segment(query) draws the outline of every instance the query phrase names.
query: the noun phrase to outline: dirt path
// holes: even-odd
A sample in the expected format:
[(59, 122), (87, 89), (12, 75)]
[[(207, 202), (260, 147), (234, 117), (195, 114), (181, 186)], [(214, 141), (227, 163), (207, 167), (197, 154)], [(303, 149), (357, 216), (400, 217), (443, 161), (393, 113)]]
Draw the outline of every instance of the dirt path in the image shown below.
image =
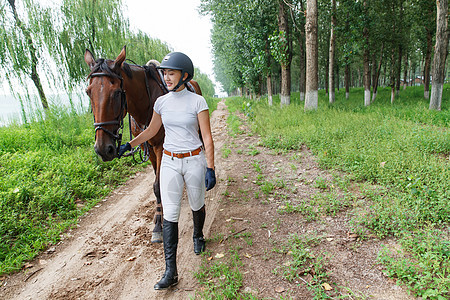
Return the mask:
[[(348, 287), (356, 293), (369, 296), (373, 299), (410, 299), (405, 291), (386, 278), (376, 266), (375, 259), (382, 243), (373, 238), (361, 243), (348, 236), (348, 215), (344, 213), (311, 222), (297, 214), (279, 214), (285, 199), (303, 199), (318, 191), (311, 183), (319, 177), (330, 179), (331, 175), (319, 169), (309, 151), (305, 149), (298, 153), (271, 153), (258, 145), (258, 137), (245, 133), (234, 138), (229, 138), (226, 121), (228, 113), (222, 101), (211, 117), (212, 130), (216, 149), (216, 165), (218, 184), (206, 197), (207, 215), (204, 232), (208, 239), (220, 234), (226, 235), (243, 229), (251, 235), (252, 243), (245, 243), (244, 238), (229, 238), (226, 242), (210, 241), (207, 246), (212, 253), (226, 253), (226, 247), (239, 246), (241, 257), (247, 257), (243, 262), (244, 288), (261, 298), (312, 299), (312, 294), (302, 282), (289, 282), (274, 274), (273, 270), (278, 265), (286, 264), (286, 255), (278, 255), (271, 252), (274, 247), (281, 244), (293, 232), (301, 234), (313, 233), (321, 237), (320, 245), (331, 254), (326, 268), (333, 274), (331, 278), (337, 285)], [(102, 202), (79, 222), (78, 228), (70, 231), (58, 245), (49, 249), (32, 262), (26, 270), (8, 277), (0, 287), (0, 299), (190, 299), (199, 287), (193, 275), (202, 262), (202, 257), (194, 255), (192, 241), (192, 215), (185, 199), (179, 224), (180, 238), (178, 249), (178, 263), (180, 282), (174, 290), (158, 292), (152, 289), (164, 270), (163, 248), (161, 244), (150, 244), (150, 239), (155, 202), (152, 186), (154, 175), (150, 167), (145, 172), (139, 173)], [(281, 190), (264, 195), (256, 183), (262, 176), (268, 181), (282, 177), (286, 185), (284, 195)], [(255, 163), (261, 167), (260, 171), (255, 171)]]

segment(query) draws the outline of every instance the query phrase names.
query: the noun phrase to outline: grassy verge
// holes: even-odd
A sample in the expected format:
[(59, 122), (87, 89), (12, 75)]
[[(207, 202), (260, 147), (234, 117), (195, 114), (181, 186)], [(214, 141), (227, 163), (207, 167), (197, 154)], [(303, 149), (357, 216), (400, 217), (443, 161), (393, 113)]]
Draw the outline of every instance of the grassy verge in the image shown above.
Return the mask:
[(78, 217), (95, 205), (99, 200), (143, 166), (136, 167), (130, 158), (103, 163), (93, 151), (94, 137), (91, 113), (78, 115), (58, 109), (46, 113), (46, 118), (24, 125), (16, 125), (0, 128), (0, 171), (2, 175), (0, 181), (0, 237), (0, 274), (20, 269), (24, 262), (31, 259), (49, 245), (57, 243), (65, 229), (77, 222)]
[[(360, 188), (364, 196), (364, 202), (354, 211), (353, 226), (370, 231), (380, 237), (395, 236), (403, 248), (401, 252), (393, 253), (388, 249), (379, 255), (379, 261), (385, 266), (387, 274), (398, 279), (400, 283), (405, 285), (418, 297), (440, 299), (450, 296), (450, 263), (449, 242), (450, 200), (450, 103), (444, 99), (450, 99), (450, 85), (444, 87), (442, 111), (438, 112), (428, 110), (428, 100), (423, 99), (423, 87), (413, 87), (401, 92), (391, 105), (389, 89), (381, 89), (375, 102), (369, 107), (363, 106), (363, 91), (359, 89), (352, 90), (350, 98), (346, 99), (342, 90), (337, 93), (336, 103), (330, 105), (324, 91), (319, 91), (319, 110), (305, 113), (297, 93), (292, 95), (290, 107), (279, 108), (279, 97), (274, 98), (274, 106), (268, 107), (266, 99), (256, 101), (240, 98), (231, 98), (226, 102), (231, 111), (239, 110), (247, 115), (252, 122), (252, 129), (260, 135), (265, 146), (272, 149), (300, 149), (304, 144), (316, 155), (322, 167), (345, 171), (353, 181), (360, 183)], [(320, 204), (329, 203), (329, 199), (310, 199), (319, 206), (308, 215), (315, 217), (323, 210), (339, 210), (342, 204), (330, 208)], [(287, 210), (296, 211), (296, 207), (286, 207)], [(376, 189), (368, 186), (374, 184)], [(323, 183), (317, 182), (318, 187)]]

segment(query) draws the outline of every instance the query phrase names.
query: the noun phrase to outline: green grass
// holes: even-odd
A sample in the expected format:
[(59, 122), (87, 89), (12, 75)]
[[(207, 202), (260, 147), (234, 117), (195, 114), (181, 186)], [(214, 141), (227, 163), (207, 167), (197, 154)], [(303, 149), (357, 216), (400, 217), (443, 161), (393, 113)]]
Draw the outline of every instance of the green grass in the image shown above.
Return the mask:
[[(324, 91), (319, 91), (319, 106), (317, 111), (304, 112), (304, 103), (300, 103), (298, 93), (291, 94), (291, 106), (280, 108), (278, 95), (274, 97), (274, 106), (268, 107), (266, 98), (256, 101), (235, 97), (226, 100), (231, 111), (237, 110), (244, 111), (251, 106), (252, 116), (249, 122), (253, 131), (261, 136), (262, 145), (274, 151), (299, 150), (306, 145), (317, 158), (322, 168), (344, 171), (347, 179), (360, 184), (360, 191), (365, 197), (357, 203), (359, 207), (352, 221), (357, 230), (368, 230), (382, 238), (391, 235), (403, 241), (413, 234), (419, 243), (426, 243), (431, 231), (435, 237), (434, 246), (425, 251), (402, 242), (406, 257), (414, 257), (413, 261), (384, 254), (380, 256), (383, 263), (389, 267), (389, 273), (414, 291), (420, 289), (427, 292), (422, 297), (433, 299), (448, 297), (450, 288), (448, 266), (442, 259), (436, 257), (434, 247), (447, 247), (449, 240), (450, 200), (450, 87), (447, 83), (444, 87), (442, 111), (432, 111), (428, 109), (429, 101), (423, 98), (423, 87), (410, 87), (400, 93), (391, 105), (389, 88), (381, 88), (374, 103), (368, 107), (364, 106), (363, 89), (352, 89), (349, 99), (345, 99), (345, 93), (342, 89), (336, 93), (336, 102), (330, 105)], [(355, 201), (350, 193), (341, 199), (331, 193), (294, 204), (287, 202), (282, 212), (300, 212), (311, 220), (315, 220), (318, 210), (333, 215)], [(320, 177), (315, 183), (315, 187), (326, 192), (330, 185)], [(440, 272), (427, 266), (433, 265), (437, 260), (446, 271)], [(374, 184), (376, 189), (366, 187)], [(410, 274), (403, 277), (402, 272)]]
[(24, 262), (31, 259), (48, 246), (57, 242), (64, 230), (76, 223), (78, 217), (95, 205), (98, 201), (140, 168), (135, 166), (131, 159), (124, 159), (103, 163), (93, 151), (94, 132), (91, 113), (79, 115), (61, 109), (55, 109), (46, 113), (46, 117), (22, 126), (16, 125), (0, 128), (0, 210), (0, 274), (20, 269)]
[[(387, 203), (394, 208), (395, 215), (383, 215), (380, 210), (372, 210), (373, 218), (366, 225), (383, 234), (390, 234), (407, 227), (409, 222), (413, 226), (427, 221), (437, 223), (447, 223), (450, 218), (450, 172), (448, 156), (450, 152), (450, 133), (448, 129), (450, 114), (447, 106), (443, 104), (443, 112), (428, 111), (424, 102), (413, 97), (416, 89), (403, 91), (393, 106), (381, 97), (387, 91), (383, 90), (372, 107), (364, 107), (362, 103), (362, 91), (357, 90), (349, 100), (342, 99), (342, 91), (338, 93), (336, 105), (329, 105), (324, 94), (320, 93), (319, 110), (305, 113), (302, 106), (293, 101), (293, 105), (282, 109), (276, 104), (272, 107), (268, 107), (263, 100), (252, 105), (256, 111), (253, 129), (262, 136), (264, 146), (275, 149), (300, 149), (301, 145), (307, 145), (318, 158), (322, 167), (339, 169), (351, 174), (353, 180), (370, 182), (386, 186), (390, 192), (373, 201)], [(397, 219), (409, 219), (400, 227), (385, 228), (385, 223), (380, 226), (377, 222), (391, 222), (385, 217)], [(235, 99), (232, 102), (245, 100)], [(449, 93), (447, 88), (444, 96)]]
[[(311, 291), (315, 299), (332, 299), (324, 290), (322, 285), (326, 283), (329, 284), (329, 275), (325, 267), (327, 260), (325, 253), (315, 253), (310, 249), (320, 242), (320, 237), (313, 236), (309, 235), (299, 236), (296, 234), (292, 234), (289, 238), (285, 245), (282, 245), (281, 248), (274, 248), (273, 251), (279, 253), (286, 254), (287, 260), (281, 265), (274, 269), (274, 274), (279, 275), (290, 282), (302, 280), (302, 284), (306, 283), (307, 288)], [(304, 281), (303, 277), (308, 275), (312, 276), (310, 282)]]
[(223, 258), (210, 261), (203, 259), (201, 267), (194, 275), (203, 288), (200, 290), (196, 291), (196, 297), (203, 299), (258, 299), (250, 293), (243, 293), (241, 289), (243, 285), (243, 276), (240, 269), (243, 264), (237, 250), (235, 249), (229, 249)]

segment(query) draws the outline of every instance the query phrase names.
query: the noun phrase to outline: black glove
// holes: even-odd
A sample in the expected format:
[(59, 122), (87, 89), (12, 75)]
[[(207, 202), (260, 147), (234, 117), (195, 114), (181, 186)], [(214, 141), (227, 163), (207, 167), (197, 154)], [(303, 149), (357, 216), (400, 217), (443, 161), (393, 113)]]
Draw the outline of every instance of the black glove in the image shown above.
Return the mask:
[(205, 182), (206, 187), (206, 191), (208, 191), (214, 187), (216, 183), (216, 181), (215, 170), (207, 167), (206, 171)]
[(131, 146), (129, 142), (128, 142), (125, 144), (120, 145), (118, 152), (118, 158), (122, 158), (120, 157), (126, 152), (131, 150)]

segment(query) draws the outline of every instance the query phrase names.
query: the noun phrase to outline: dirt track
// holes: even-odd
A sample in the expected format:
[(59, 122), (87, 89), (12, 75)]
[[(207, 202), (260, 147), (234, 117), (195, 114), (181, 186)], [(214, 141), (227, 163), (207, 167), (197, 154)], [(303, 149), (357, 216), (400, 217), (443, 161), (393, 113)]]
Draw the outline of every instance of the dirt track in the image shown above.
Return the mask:
[[(223, 242), (208, 242), (207, 247), (211, 253), (226, 253), (228, 246), (239, 250), (243, 265), (241, 271), (244, 275), (242, 290), (248, 290), (259, 298), (312, 299), (313, 295), (305, 282), (311, 280), (311, 275), (304, 277), (304, 281), (289, 282), (279, 276), (274, 275), (274, 267), (285, 265), (289, 255), (273, 253), (273, 248), (285, 242), (292, 233), (315, 235), (320, 242), (313, 250), (328, 253), (327, 271), (331, 274), (329, 279), (336, 287), (336, 296), (346, 291), (342, 287), (349, 287), (355, 294), (364, 296), (349, 299), (412, 299), (403, 288), (396, 286), (394, 281), (384, 276), (376, 261), (377, 254), (383, 246), (396, 247), (393, 241), (381, 241), (371, 237), (364, 241), (349, 236), (351, 229), (347, 223), (353, 211), (345, 209), (333, 217), (326, 216), (314, 222), (309, 221), (298, 214), (283, 214), (278, 212), (287, 198), (294, 204), (321, 192), (312, 184), (318, 178), (332, 181), (331, 173), (320, 169), (310, 151), (305, 147), (298, 152), (284, 153), (274, 153), (258, 145), (258, 137), (251, 134), (229, 138), (226, 121), (228, 114), (225, 104), (221, 102), (211, 116), (211, 122), (216, 151), (216, 172), (219, 184), (206, 195), (207, 214), (204, 233), (208, 239), (218, 234), (231, 235), (244, 229), (253, 242), (249, 244), (241, 237), (231, 238)], [(155, 209), (155, 199), (152, 188), (153, 170), (149, 167), (115, 191), (81, 219), (76, 229), (69, 231), (59, 244), (49, 249), (28, 265), (26, 270), (8, 277), (0, 288), (0, 299), (191, 299), (199, 288), (193, 274), (201, 264), (202, 257), (194, 255), (192, 241), (192, 216), (186, 200), (184, 200), (179, 224), (180, 238), (177, 257), (180, 281), (175, 289), (167, 291), (154, 291), (153, 286), (160, 278), (164, 271), (163, 244), (150, 244), (152, 221)], [(254, 179), (262, 175), (267, 182), (282, 178), (286, 186), (265, 197)], [(225, 159), (221, 148), (229, 149), (232, 153)], [(257, 174), (252, 166), (255, 162), (262, 167)], [(260, 154), (248, 154), (256, 150)]]

